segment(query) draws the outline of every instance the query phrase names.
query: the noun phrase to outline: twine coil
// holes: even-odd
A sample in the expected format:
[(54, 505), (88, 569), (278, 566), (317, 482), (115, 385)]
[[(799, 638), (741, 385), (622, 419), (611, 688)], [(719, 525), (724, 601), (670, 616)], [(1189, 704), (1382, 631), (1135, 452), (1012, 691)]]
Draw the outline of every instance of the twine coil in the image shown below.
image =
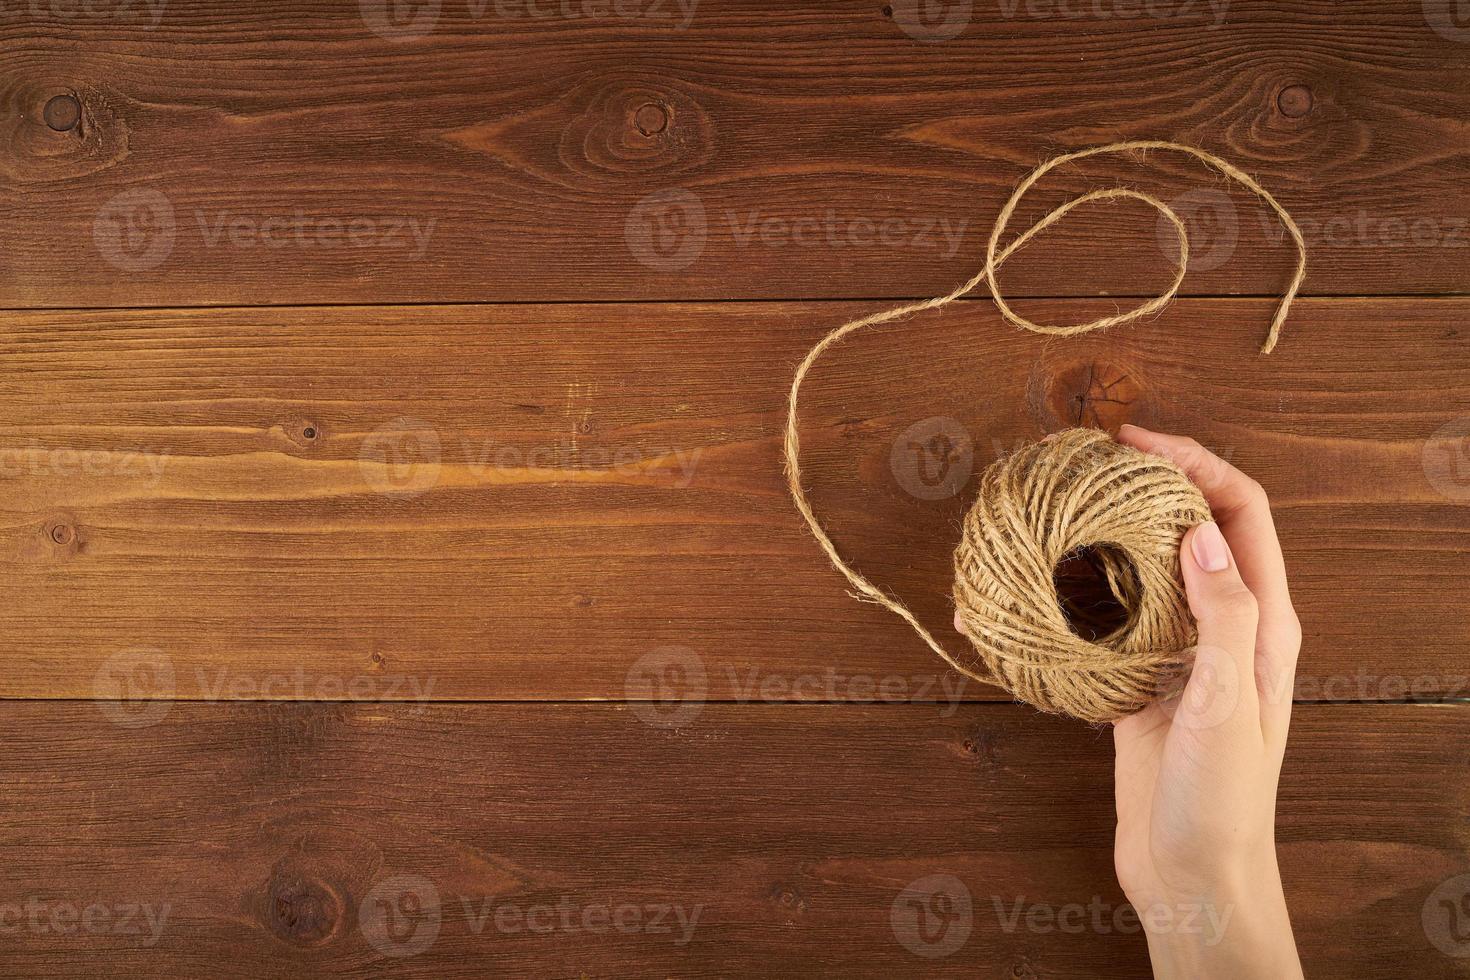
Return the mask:
[[(986, 674), (947, 652), (910, 610), (844, 562), (814, 514), (801, 481), (798, 413), (800, 388), (813, 364), (825, 351), (857, 330), (952, 303), (985, 282), (999, 314), (1012, 325), (1041, 334), (1075, 335), (1127, 323), (1158, 312), (1172, 302), (1185, 276), (1190, 240), (1183, 220), (1168, 204), (1147, 193), (1122, 186), (1091, 191), (1056, 207), (1002, 248), (999, 243), (1020, 200), (1042, 176), (1061, 165), (1091, 156), (1159, 150), (1187, 154), (1250, 190), (1273, 210), (1297, 246), (1298, 262), (1260, 348), (1264, 355), (1273, 349), (1306, 273), (1306, 246), (1298, 225), (1268, 191), (1233, 164), (1199, 148), (1166, 141), (1134, 140), (1074, 151), (1043, 162), (1018, 184), (997, 217), (988, 240), (983, 268), (949, 294), (861, 317), (833, 329), (811, 349), (796, 370), (789, 395), (784, 451), (788, 488), (795, 505), (827, 557), (852, 585), (854, 598), (879, 604), (901, 617), (946, 663), (967, 676), (1001, 686), (1038, 709), (1102, 723), (1131, 714), (1159, 696), (1187, 661), (1195, 635), (1178, 571), (1178, 546), (1185, 529), (1210, 518), (1204, 500), (1178, 467), (1113, 442), (1105, 433), (1070, 429), (995, 462), (982, 476), (979, 498), (964, 519), (963, 537), (957, 549), (954, 595), (962, 623)], [(1174, 229), (1179, 248), (1175, 274), (1167, 290), (1129, 310), (1078, 324), (1042, 324), (1014, 312), (997, 283), (997, 269), (1043, 230), (1085, 203), (1137, 199), (1155, 209)], [(1083, 547), (1100, 545), (1097, 555), (1110, 588), (1128, 613), (1126, 625), (1094, 643), (1071, 631), (1056, 592), (1052, 573), (1061, 559)]]

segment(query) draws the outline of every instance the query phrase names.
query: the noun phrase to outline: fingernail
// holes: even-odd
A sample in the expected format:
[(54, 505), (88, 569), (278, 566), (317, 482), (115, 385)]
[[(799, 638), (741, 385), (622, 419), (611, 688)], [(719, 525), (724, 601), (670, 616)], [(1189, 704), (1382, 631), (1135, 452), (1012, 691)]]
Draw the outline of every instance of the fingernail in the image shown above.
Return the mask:
[(1140, 427), (1130, 423), (1123, 423), (1118, 429), (1121, 434), (1124, 430), (1143, 431)]
[(1192, 550), (1197, 564), (1204, 570), (1210, 572), (1224, 571), (1229, 565), (1230, 559), (1228, 547), (1216, 523), (1210, 520), (1198, 526), (1192, 538)]
[(962, 618), (960, 612), (957, 610), (954, 615), (954, 627), (957, 632), (964, 633), (964, 627)]

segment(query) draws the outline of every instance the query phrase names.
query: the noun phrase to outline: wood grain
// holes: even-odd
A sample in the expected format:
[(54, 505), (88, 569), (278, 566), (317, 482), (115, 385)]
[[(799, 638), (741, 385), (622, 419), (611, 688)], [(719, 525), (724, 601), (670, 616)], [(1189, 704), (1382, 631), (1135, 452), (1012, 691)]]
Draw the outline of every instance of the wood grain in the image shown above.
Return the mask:
[[(8, 974), (35, 977), (88, 975), (103, 956), (112, 976), (485, 976), (894, 976), (1135, 977), (1147, 974), (1144, 941), (1125, 916), (1112, 872), (1111, 746), (1107, 735), (1010, 705), (964, 706), (951, 715), (929, 706), (710, 706), (676, 732), (649, 728), (628, 708), (585, 705), (174, 705), (147, 727), (117, 727), (95, 703), (0, 704), (0, 768), (11, 803), (0, 814), (0, 912)], [(1296, 934), (1308, 976), (1374, 978), (1467, 976), (1466, 960), (1446, 957), (1430, 941), (1451, 927), (1429, 899), (1439, 883), (1468, 872), (1464, 781), (1443, 779), (1443, 764), (1470, 760), (1469, 707), (1299, 706), (1282, 782), (1277, 840)], [(907, 887), (932, 875), (951, 875), (971, 898), (970, 935), (948, 955), (936, 958), (895, 909)], [(54, 912), (98, 906), (89, 929), (56, 932)], [(601, 915), (636, 907), (620, 930)], [(400, 913), (383, 931), (380, 898)], [(138, 909), (126, 934), (119, 919), (127, 907)]]
[[(620, 699), (674, 670), (679, 689), (719, 700), (943, 700), (1000, 696), (948, 672), (894, 616), (851, 600), (796, 516), (782, 485), (778, 443), (790, 370), (822, 332), (867, 307), (857, 304), (613, 305), (34, 313), (6, 316), (0, 350), (0, 556), (8, 596), (0, 611), (0, 694), (11, 697), (174, 696), (183, 698)], [(1137, 423), (1194, 435), (1263, 482), (1271, 493), (1307, 638), (1296, 696), (1311, 701), (1467, 696), (1466, 546), (1470, 525), (1468, 300), (1314, 300), (1300, 304), (1275, 355), (1254, 353), (1272, 304), (1257, 300), (1193, 300), (1140, 327), (1053, 343), (1005, 328), (989, 304), (970, 303), (851, 338), (816, 367), (802, 422), (811, 497), (844, 555), (907, 602), (958, 652), (964, 642), (949, 626), (950, 549), (979, 471), (1000, 453), (1064, 425)], [(1087, 303), (1033, 303), (1040, 315), (1060, 320), (1085, 316)]]
[[(1036, 162), (1066, 150), (1127, 138), (1168, 138), (1201, 144), (1256, 173), (1302, 221), (1313, 252), (1308, 292), (1323, 294), (1464, 293), (1470, 214), (1463, 120), (1470, 111), (1470, 47), (1448, 0), (1267, 0), (1058, 3), (1036, 0), (926, 5), (964, 20), (921, 22), (916, 2), (627, 0), (544, 4), (509, 0), (396, 4), (407, 24), (385, 20), (386, 2), (177, 0), (78, 4), (60, 1), (10, 5), (0, 23), (0, 178), (0, 305), (8, 307), (159, 306), (470, 301), (847, 298), (934, 295), (969, 277), (1005, 194)], [(1197, 295), (1277, 293), (1290, 274), (1290, 245), (1261, 209), (1192, 165), (1156, 155), (1153, 168), (1095, 162), (1042, 188), (1017, 219), (1033, 218), (1095, 182), (1136, 182), (1179, 204), (1200, 236), (1187, 289)], [(1005, 286), (1016, 295), (1141, 295), (1168, 283), (1168, 263), (1152, 211), (1123, 207), (1080, 213), (1005, 270)]]

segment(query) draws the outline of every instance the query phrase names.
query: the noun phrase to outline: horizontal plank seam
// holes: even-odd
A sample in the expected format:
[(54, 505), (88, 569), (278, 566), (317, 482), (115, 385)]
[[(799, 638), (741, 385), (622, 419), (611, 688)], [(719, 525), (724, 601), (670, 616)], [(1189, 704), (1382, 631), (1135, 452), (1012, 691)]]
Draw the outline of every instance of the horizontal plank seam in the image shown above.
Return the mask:
[[(467, 705), (525, 706), (538, 705), (571, 706), (611, 706), (656, 703), (650, 700), (609, 698), (500, 699), (393, 699), (339, 698), (335, 699), (255, 698), (174, 698), (140, 699), (0, 696), (0, 703), (35, 703), (72, 704), (160, 702), (172, 705), (285, 704), (355, 704), (367, 706), (440, 706)], [(920, 701), (845, 700), (705, 699), (699, 702), (703, 706), (735, 705), (755, 708), (798, 707), (873, 708), (877, 707), (926, 709), (954, 704), (1011, 708), (1030, 711), (1025, 705), (1013, 701), (965, 699), (954, 700)], [(1292, 701), (1294, 706), (1316, 707), (1325, 706), (1381, 707), (1386, 706), (1422, 707), (1470, 705), (1470, 697), (1448, 697), (1440, 699), (1348, 700), (1300, 699)]]
[[(477, 307), (668, 306), (694, 305), (715, 306), (739, 306), (781, 304), (830, 305), (870, 302), (908, 302), (931, 298), (926, 296), (856, 296), (835, 298), (831, 297), (710, 298), (603, 300), (574, 299), (558, 300), (436, 301), (396, 303), (337, 303), (165, 306), (0, 307), (0, 314), (207, 311), (322, 309), (372, 309), (383, 310), (425, 308)], [(1373, 300), (1437, 300), (1450, 301), (1470, 299), (1468, 291), (1463, 293), (1412, 293), (1300, 294), (1297, 299), (1319, 303)], [(1016, 302), (1068, 302), (1145, 300), (1153, 297), (1133, 294), (1088, 295), (1045, 295), (1016, 297)], [(1263, 293), (1180, 295), (1179, 300), (1223, 302), (1247, 300), (1279, 300), (1279, 295)], [(956, 302), (990, 304), (987, 297), (967, 297)]]

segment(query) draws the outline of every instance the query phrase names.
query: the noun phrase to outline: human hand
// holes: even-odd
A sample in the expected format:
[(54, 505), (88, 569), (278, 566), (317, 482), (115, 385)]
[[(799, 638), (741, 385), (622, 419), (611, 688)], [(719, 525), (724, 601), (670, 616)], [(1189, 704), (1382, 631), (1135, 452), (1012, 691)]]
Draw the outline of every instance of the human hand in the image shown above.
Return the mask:
[(1287, 737), (1301, 629), (1289, 597), (1284, 563), (1265, 493), (1261, 486), (1190, 439), (1123, 426), (1118, 441), (1173, 461), (1200, 487), (1217, 521), (1191, 529), (1182, 540), (1181, 565), (1190, 607), (1198, 625), (1199, 641), (1193, 668), (1178, 697), (1163, 700), (1115, 724), (1116, 871), (1123, 890), (1144, 924), (1156, 977), (1287, 979), (1302, 976), (1283, 894), (1275, 850), (1274, 821), (1277, 786)]

